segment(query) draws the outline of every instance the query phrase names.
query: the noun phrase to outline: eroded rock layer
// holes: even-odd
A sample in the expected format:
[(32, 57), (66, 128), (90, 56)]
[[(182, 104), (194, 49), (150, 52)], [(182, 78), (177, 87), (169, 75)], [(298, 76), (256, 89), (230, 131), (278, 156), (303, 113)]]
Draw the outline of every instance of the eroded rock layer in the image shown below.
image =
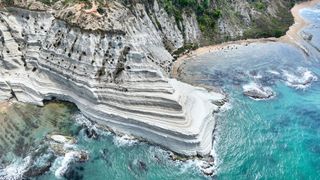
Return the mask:
[[(167, 72), (170, 71), (173, 58), (163, 43), (170, 44), (170, 49), (176, 49), (183, 46), (184, 39), (178, 35), (172, 34), (176, 26), (164, 11), (158, 16), (167, 28), (167, 31), (159, 31), (147, 14), (144, 6), (136, 4), (135, 13), (116, 3), (111, 9), (119, 14), (100, 20), (107, 23), (121, 21), (122, 15), (126, 13), (126, 20), (110, 27), (106, 25), (104, 30), (94, 30), (73, 25), (56, 17), (63, 12), (47, 11), (32, 11), (16, 8), (6, 8), (0, 12), (0, 27), (1, 37), (0, 50), (1, 54), (0, 63), (0, 91), (1, 99), (7, 99), (13, 97), (20, 101), (42, 105), (44, 99), (49, 100), (55, 98), (75, 103), (85, 116), (97, 122), (108, 126), (117, 132), (131, 134), (168, 148), (178, 153), (189, 155), (204, 155), (210, 152), (212, 145), (212, 133), (215, 121), (213, 115), (225, 101), (224, 95), (199, 88), (168, 78)], [(164, 37), (170, 37), (170, 41), (164, 42)], [(189, 33), (188, 37), (195, 38), (195, 34)], [(188, 23), (192, 24), (193, 20), (189, 18)], [(155, 13), (159, 7), (155, 4)]]

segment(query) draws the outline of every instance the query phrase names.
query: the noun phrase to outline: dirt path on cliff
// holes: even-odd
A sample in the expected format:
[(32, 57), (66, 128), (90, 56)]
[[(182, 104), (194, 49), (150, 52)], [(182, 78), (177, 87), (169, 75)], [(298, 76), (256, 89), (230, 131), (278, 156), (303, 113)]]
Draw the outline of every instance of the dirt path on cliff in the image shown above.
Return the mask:
[(298, 47), (303, 49), (299, 43), (298, 42), (301, 38), (299, 35), (300, 30), (309, 25), (309, 22), (304, 19), (303, 18), (300, 14), (300, 10), (306, 8), (311, 7), (315, 5), (320, 2), (320, 0), (311, 0), (313, 1), (308, 1), (297, 4), (291, 9), (291, 12), (293, 16), (294, 20), (294, 24), (290, 26), (288, 32), (287, 30), (286, 35), (285, 35), (279, 38), (269, 37), (271, 38), (250, 39), (234, 41), (227, 42), (215, 45), (201, 47), (195, 50), (181, 56), (177, 59), (173, 66), (172, 72), (171, 74), (175, 79), (179, 74), (179, 68), (185, 60), (192, 57), (196, 57), (203, 54), (209, 53), (215, 51), (227, 49), (231, 48), (236, 45), (246, 45), (252, 43), (258, 42), (262, 43), (267, 42), (281, 42), (290, 43), (298, 46)]

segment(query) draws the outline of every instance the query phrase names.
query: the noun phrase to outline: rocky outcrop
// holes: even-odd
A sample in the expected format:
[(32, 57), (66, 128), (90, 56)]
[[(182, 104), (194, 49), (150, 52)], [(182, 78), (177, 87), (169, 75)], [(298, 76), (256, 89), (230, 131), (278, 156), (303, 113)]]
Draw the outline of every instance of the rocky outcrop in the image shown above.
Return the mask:
[(269, 87), (264, 87), (258, 84), (254, 83), (249, 83), (251, 84), (244, 85), (243, 88), (243, 94), (251, 98), (258, 100), (262, 100), (269, 99), (275, 96), (275, 92)]
[[(33, 11), (16, 8), (5, 8), (0, 13), (1, 50), (0, 85), (0, 92), (8, 97), (8, 93), (13, 94), (19, 101), (43, 105), (43, 100), (49, 100), (55, 98), (75, 103), (84, 115), (92, 120), (110, 127), (115, 131), (141, 137), (151, 142), (159, 144), (176, 152), (187, 155), (205, 155), (210, 152), (212, 145), (212, 132), (215, 124), (213, 112), (215, 112), (220, 108), (216, 104), (222, 105), (226, 99), (224, 95), (212, 92), (183, 83), (168, 77), (172, 62), (172, 57), (165, 45), (164, 38), (168, 40), (171, 48), (176, 49), (183, 45), (184, 40), (182, 36), (173, 33), (176, 29), (176, 25), (171, 24), (171, 19), (158, 9), (154, 8), (153, 16), (149, 13), (144, 5), (137, 3), (132, 10), (118, 3), (109, 6), (109, 11), (114, 13), (100, 19), (98, 25), (102, 23), (101, 29), (91, 29), (97, 22), (80, 20), (89, 23), (78, 26), (67, 19), (67, 9), (57, 11), (53, 9), (46, 11)], [(189, 39), (195, 38), (198, 31), (194, 28), (187, 28)], [(156, 17), (162, 21), (161, 27), (168, 29), (160, 31), (152, 17)], [(195, 21), (190, 19), (185, 24), (191, 24)], [(87, 19), (96, 15), (88, 14)], [(80, 14), (79, 19), (84, 18)], [(108, 26), (110, 22), (114, 26)], [(184, 19), (194, 18), (191, 16)], [(71, 13), (70, 16), (77, 16)]]

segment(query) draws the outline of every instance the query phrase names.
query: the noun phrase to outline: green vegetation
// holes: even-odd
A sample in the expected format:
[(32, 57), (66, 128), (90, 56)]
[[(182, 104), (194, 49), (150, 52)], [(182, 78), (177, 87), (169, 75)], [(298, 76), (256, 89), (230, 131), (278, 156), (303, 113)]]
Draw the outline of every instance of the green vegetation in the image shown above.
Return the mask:
[(244, 32), (244, 38), (258, 38), (265, 37), (263, 38), (270, 37), (280, 37), (284, 35), (289, 28), (289, 27), (293, 22), (293, 18), (291, 15), (289, 10), (283, 7), (282, 7), (278, 13), (277, 18), (273, 17), (263, 16), (254, 20), (253, 25), (248, 30)]
[(178, 55), (183, 53), (188, 50), (194, 50), (198, 48), (198, 45), (194, 44), (189, 44), (191, 43), (187, 44), (186, 44), (182, 47), (173, 52), (174, 55)]
[(7, 5), (12, 5), (13, 4), (13, 0), (2, 0), (3, 3)]
[[(174, 16), (178, 26), (181, 26), (182, 17), (182, 13), (196, 13), (198, 23), (203, 36), (201, 42), (202, 45), (206, 45), (210, 44), (239, 39), (270, 37), (280, 37), (285, 34), (289, 27), (294, 22), (289, 9), (299, 0), (287, 0), (289, 1), (282, 0), (281, 3), (277, 4), (277, 13), (275, 17), (266, 12), (269, 5), (265, 0), (247, 0), (250, 4), (251, 8), (261, 12), (250, 17), (250, 24), (245, 23), (243, 15), (239, 12), (235, 10), (230, 1), (226, 0), (217, 0), (213, 1), (209, 0), (160, 0), (160, 1), (168, 14)], [(222, 15), (227, 22), (244, 30), (243, 36), (235, 37), (237, 36), (231, 37), (225, 34), (218, 29), (217, 22)], [(188, 44), (184, 47), (176, 52), (178, 53), (188, 48)], [(178, 28), (183, 31), (185, 27), (180, 27)], [(274, 3), (278, 3), (276, 0)]]
[(51, 5), (58, 1), (59, 0), (38, 0), (41, 2), (47, 5)]
[[(222, 12), (220, 9), (211, 8), (210, 5), (210, 1), (208, 0), (199, 1), (195, 0), (162, 0), (162, 3), (165, 9), (169, 15), (173, 15), (178, 24), (180, 24), (178, 22), (182, 21), (182, 15), (183, 11), (188, 12), (194, 12), (196, 13), (199, 26), (202, 32), (208, 35), (213, 33), (215, 28), (216, 28), (216, 23), (217, 19), (221, 16)], [(180, 30), (184, 28), (179, 26)]]
[(262, 11), (266, 10), (267, 6), (268, 5), (264, 3), (266, 2), (262, 2), (261, 0), (259, 1), (257, 1), (252, 3), (254, 8), (259, 11)]

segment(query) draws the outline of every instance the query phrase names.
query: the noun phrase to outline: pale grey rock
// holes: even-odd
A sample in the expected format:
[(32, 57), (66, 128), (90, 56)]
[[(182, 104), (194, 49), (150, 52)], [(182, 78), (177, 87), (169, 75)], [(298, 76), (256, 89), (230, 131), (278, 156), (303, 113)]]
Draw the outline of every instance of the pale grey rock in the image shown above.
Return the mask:
[(197, 21), (196, 16), (193, 12), (192, 14), (183, 13), (182, 18), (183, 16), (183, 25), (185, 28), (184, 35), (185, 33), (185, 43), (198, 44), (199, 46), (201, 37), (201, 32), (199, 28), (198, 22)]
[(250, 83), (243, 86), (243, 91), (244, 95), (245, 95), (251, 98), (258, 100), (262, 100), (269, 99), (275, 96), (275, 92), (269, 87), (264, 87), (258, 84), (254, 83)]

